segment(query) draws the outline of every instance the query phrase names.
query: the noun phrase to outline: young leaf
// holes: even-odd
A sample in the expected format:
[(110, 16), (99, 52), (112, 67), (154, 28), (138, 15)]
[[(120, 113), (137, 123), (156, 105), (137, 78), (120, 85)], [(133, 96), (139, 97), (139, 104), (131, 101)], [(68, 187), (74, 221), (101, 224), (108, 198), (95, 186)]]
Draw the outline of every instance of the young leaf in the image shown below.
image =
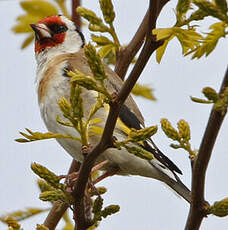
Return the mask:
[(37, 132), (32, 132), (31, 130), (27, 129), (25, 130), (30, 134), (28, 134), (21, 132), (20, 133), (24, 138), (15, 139), (15, 141), (22, 143), (30, 142), (35, 141), (48, 139), (59, 138), (67, 138), (72, 139), (78, 141), (82, 141), (79, 138), (75, 137), (72, 136), (67, 134), (68, 135), (57, 134), (59, 133), (55, 134), (50, 132), (45, 133)]
[(169, 38), (164, 41), (163, 45), (159, 47), (156, 51), (156, 59), (158, 63), (160, 63), (166, 49), (169, 42), (170, 41), (174, 38), (174, 35), (171, 35)]
[(113, 50), (115, 54), (115, 45), (113, 44), (108, 44), (103, 46), (99, 49), (98, 53), (102, 59), (108, 56), (110, 52), (113, 52)]
[(134, 95), (143, 97), (147, 99), (155, 101), (156, 99), (154, 95), (153, 94), (153, 89), (148, 87), (149, 86), (145, 85), (136, 84), (133, 89), (132, 91), (132, 95), (133, 93)]
[(186, 54), (187, 55), (194, 53), (193, 54), (192, 59), (196, 58), (200, 59), (203, 55), (207, 56), (214, 50), (218, 42), (221, 37), (225, 37), (226, 33), (225, 29), (227, 26), (225, 23), (221, 22), (218, 23), (216, 23), (210, 26), (210, 29), (213, 30), (209, 33), (208, 34), (206, 38), (204, 38), (202, 44)]
[(20, 210), (9, 213), (5, 214), (7, 215), (0, 216), (0, 221), (4, 222), (5, 224), (5, 220), (7, 216), (8, 217), (12, 218), (17, 221), (22, 221), (20, 220), (29, 219), (27, 218), (32, 217), (41, 213), (45, 212), (49, 210), (49, 207), (48, 209), (32, 208), (27, 208), (24, 210)]

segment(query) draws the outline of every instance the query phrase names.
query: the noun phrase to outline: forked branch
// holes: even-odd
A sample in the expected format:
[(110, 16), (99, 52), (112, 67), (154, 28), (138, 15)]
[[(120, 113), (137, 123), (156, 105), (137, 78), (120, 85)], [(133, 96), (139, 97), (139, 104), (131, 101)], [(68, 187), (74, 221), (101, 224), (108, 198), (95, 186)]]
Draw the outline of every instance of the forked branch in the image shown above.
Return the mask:
[(84, 207), (84, 195), (90, 172), (95, 162), (97, 157), (108, 148), (112, 146), (112, 137), (118, 115), (121, 107), (131, 91), (143, 70), (150, 57), (155, 50), (162, 44), (156, 41), (155, 37), (152, 35), (152, 31), (155, 27), (158, 14), (159, 0), (150, 0), (149, 9), (149, 20), (146, 32), (146, 40), (144, 44), (143, 48), (136, 63), (133, 68), (128, 78), (121, 89), (116, 98), (110, 106), (110, 110), (108, 116), (104, 130), (100, 141), (85, 158), (80, 168), (79, 175), (73, 194), (75, 198), (75, 216), (77, 224), (74, 229), (81, 230), (85, 230), (89, 224), (85, 218)]

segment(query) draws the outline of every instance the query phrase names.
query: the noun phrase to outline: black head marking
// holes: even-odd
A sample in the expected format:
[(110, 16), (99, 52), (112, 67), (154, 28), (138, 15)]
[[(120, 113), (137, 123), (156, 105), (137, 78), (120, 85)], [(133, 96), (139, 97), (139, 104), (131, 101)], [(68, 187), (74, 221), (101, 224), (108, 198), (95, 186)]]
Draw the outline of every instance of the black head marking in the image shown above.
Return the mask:
[(55, 23), (53, 24), (48, 25), (48, 27), (51, 31), (53, 34), (57, 34), (66, 32), (68, 29), (66, 25), (62, 24)]

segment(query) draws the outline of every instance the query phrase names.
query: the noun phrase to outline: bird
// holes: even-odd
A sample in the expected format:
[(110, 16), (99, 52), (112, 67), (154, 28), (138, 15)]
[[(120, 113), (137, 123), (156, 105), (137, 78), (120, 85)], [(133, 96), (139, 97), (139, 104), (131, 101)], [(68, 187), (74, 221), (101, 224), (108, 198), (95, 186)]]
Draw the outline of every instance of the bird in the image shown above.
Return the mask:
[[(64, 97), (69, 100), (70, 96), (70, 89), (71, 85), (69, 76), (66, 74), (66, 70), (77, 70), (88, 76), (93, 76), (84, 52), (85, 39), (82, 33), (76, 26), (73, 21), (62, 15), (48, 16), (34, 24), (30, 25), (35, 34), (35, 55), (37, 63), (36, 83), (37, 83), (38, 102), (42, 118), (48, 130), (54, 133), (69, 134), (73, 136), (79, 137), (79, 133), (71, 127), (63, 126), (56, 121), (56, 117), (60, 116), (63, 121), (64, 118), (58, 104), (59, 99)], [(107, 165), (104, 166), (105, 170), (118, 169), (116, 174), (121, 175), (135, 175), (152, 178), (161, 181), (170, 187), (179, 195), (184, 198), (187, 202), (191, 203), (191, 195), (190, 191), (182, 182), (177, 174), (182, 174), (181, 170), (166, 156), (164, 155), (150, 138), (142, 144), (137, 145), (154, 155), (153, 160), (146, 160), (129, 153), (126, 149), (109, 148), (98, 157), (96, 163), (107, 161)], [(125, 140), (127, 136), (126, 129), (132, 129), (141, 130), (144, 126), (144, 118), (130, 94), (121, 108), (117, 122), (113, 134), (117, 140)], [(57, 141), (76, 161), (83, 162), (82, 145), (80, 142), (71, 139), (57, 138)], [(118, 92), (124, 83), (115, 72), (107, 65), (103, 63), (104, 69), (107, 76), (105, 80), (105, 84), (110, 94)], [(88, 117), (89, 112), (96, 101), (98, 93), (95, 91), (83, 88), (81, 94), (83, 101), (84, 116)], [(97, 111), (94, 117), (99, 118), (103, 121), (99, 123), (100, 127), (104, 127), (108, 114), (108, 110), (104, 106)], [(100, 138), (99, 134), (89, 138), (89, 142), (93, 146), (97, 144)]]

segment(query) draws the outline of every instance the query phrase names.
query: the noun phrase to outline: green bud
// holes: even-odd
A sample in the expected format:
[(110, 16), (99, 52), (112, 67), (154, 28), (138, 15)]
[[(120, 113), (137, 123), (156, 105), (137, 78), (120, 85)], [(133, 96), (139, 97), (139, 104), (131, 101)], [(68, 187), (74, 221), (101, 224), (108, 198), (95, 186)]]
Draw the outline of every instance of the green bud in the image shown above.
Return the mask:
[(69, 202), (69, 197), (67, 197), (65, 193), (64, 193), (60, 190), (54, 190), (50, 191), (46, 191), (41, 193), (39, 197), (41, 199), (39, 200), (52, 202), (56, 201), (60, 201), (59, 200), (63, 202)]
[(102, 210), (102, 215), (101, 213), (102, 217), (106, 218), (108, 216), (116, 213), (119, 212), (120, 208), (120, 206), (118, 205), (110, 205), (106, 207), (104, 208), (106, 209)]
[(132, 147), (125, 145), (124, 146), (127, 150), (130, 153), (134, 155), (143, 159), (150, 160), (154, 159), (154, 155), (151, 153), (143, 149), (143, 148), (131, 146)]
[(182, 138), (187, 142), (189, 141), (191, 137), (190, 134), (190, 128), (188, 123), (184, 120), (180, 120), (178, 123), (178, 128), (180, 137)]
[(144, 141), (154, 135), (157, 131), (157, 126), (150, 126), (152, 127), (144, 128), (139, 130), (133, 129), (132, 128), (130, 134), (129, 132), (129, 137), (133, 142), (137, 142)]
[(170, 122), (166, 119), (161, 119), (161, 125), (162, 129), (165, 133), (167, 136), (168, 137), (174, 140), (180, 140), (180, 136), (176, 129), (173, 128)]
[(224, 217), (228, 215), (228, 198), (226, 198), (222, 200), (214, 203), (213, 206), (210, 207), (209, 212), (214, 215), (221, 217)]
[(97, 214), (102, 210), (103, 204), (103, 200), (99, 195), (95, 200), (93, 206), (92, 212), (96, 215)]
[(94, 42), (98, 44), (96, 45), (103, 46), (109, 44), (113, 44), (113, 42), (106, 37), (104, 36), (97, 36), (93, 34), (92, 33), (91, 37), (93, 41)]
[(70, 102), (66, 99), (64, 98), (62, 98), (58, 100), (58, 103), (59, 107), (63, 113), (65, 117), (71, 116), (72, 109), (71, 106)]
[(88, 27), (90, 31), (97, 32), (109, 32), (109, 28), (106, 26), (102, 24), (98, 25), (92, 24), (90, 23)]
[(84, 75), (84, 74), (77, 70), (74, 71), (76, 72), (69, 71), (68, 74), (71, 78), (71, 82), (74, 82), (83, 87), (89, 90), (94, 90), (96, 85), (96, 82), (93, 77)]
[(54, 188), (45, 181), (40, 179), (39, 179), (38, 178), (37, 183), (41, 192), (48, 191), (54, 190), (52, 189)]
[(78, 14), (82, 17), (84, 18), (92, 24), (99, 25), (102, 23), (102, 19), (100, 18), (92, 11), (83, 7), (78, 7), (77, 10)]
[(220, 96), (220, 97), (216, 102), (214, 106), (214, 109), (218, 111), (222, 111), (220, 112), (225, 113), (227, 109), (228, 105), (228, 87), (226, 87), (223, 92)]
[(49, 184), (55, 188), (59, 188), (63, 186), (63, 185), (59, 183), (60, 179), (59, 177), (45, 167), (41, 165), (36, 163), (32, 163), (31, 166), (31, 168), (35, 174), (36, 174), (41, 178), (48, 182)]
[(211, 101), (198, 98), (194, 97), (190, 97), (193, 102), (204, 104), (211, 104), (214, 102)]
[(115, 17), (115, 13), (113, 7), (112, 1), (110, 0), (99, 0), (100, 6), (101, 9), (104, 17), (105, 22), (109, 24), (110, 24), (114, 21)]
[(208, 97), (208, 100), (210, 100), (214, 102), (216, 102), (218, 100), (219, 96), (218, 94), (213, 88), (209, 87), (204, 87), (206, 88), (203, 88), (202, 92), (207, 99)]
[(49, 230), (49, 228), (43, 225), (41, 225), (37, 224), (36, 230)]
[(20, 224), (18, 224), (18, 222), (14, 219), (12, 217), (8, 217), (3, 221), (8, 225), (8, 227), (13, 229), (11, 230), (20, 230)]
[(83, 105), (83, 100), (81, 96), (81, 88), (77, 82), (73, 81), (71, 81), (71, 88), (70, 101), (72, 108), (73, 113), (73, 117), (72, 117), (75, 121), (75, 117), (76, 119), (80, 119), (84, 116)]
[(90, 196), (93, 196), (97, 195), (97, 192), (100, 196), (101, 195), (107, 192), (107, 189), (104, 187), (96, 187), (96, 191), (90, 190), (89, 191)]
[(101, 60), (99, 56), (96, 52), (96, 49), (89, 43), (87, 46), (86, 44), (84, 48), (85, 50), (85, 54), (87, 58), (88, 63), (92, 72), (93, 72), (94, 78), (99, 81), (103, 81), (108, 76), (105, 73), (104, 68), (102, 64)]

